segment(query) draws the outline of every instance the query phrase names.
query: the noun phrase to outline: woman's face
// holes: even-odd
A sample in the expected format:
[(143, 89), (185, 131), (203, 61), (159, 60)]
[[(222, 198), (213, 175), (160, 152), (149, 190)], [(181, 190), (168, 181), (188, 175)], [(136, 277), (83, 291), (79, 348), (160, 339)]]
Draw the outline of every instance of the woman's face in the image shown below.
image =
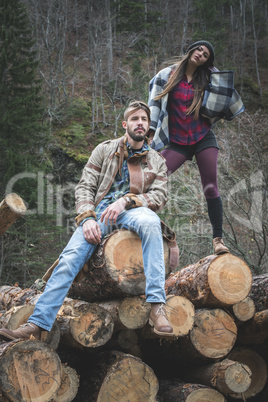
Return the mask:
[(210, 55), (210, 53), (207, 47), (203, 45), (200, 46), (194, 50), (189, 59), (189, 62), (197, 67), (201, 66), (202, 65), (209, 59)]

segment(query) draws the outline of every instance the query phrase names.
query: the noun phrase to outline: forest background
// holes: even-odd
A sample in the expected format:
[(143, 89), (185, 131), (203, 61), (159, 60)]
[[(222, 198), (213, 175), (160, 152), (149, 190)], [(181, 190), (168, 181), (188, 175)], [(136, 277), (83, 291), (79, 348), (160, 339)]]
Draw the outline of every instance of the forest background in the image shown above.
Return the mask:
[[(235, 87), (241, 96), (246, 108), (244, 113), (230, 122), (221, 120), (213, 127), (220, 147), (218, 174), (219, 186), (224, 208), (224, 239), (231, 252), (244, 260), (255, 275), (268, 271), (267, 244), (268, 240), (267, 163), (268, 51), (268, 3), (264, 0), (10, 0), (0, 0), (0, 193), (1, 201), (10, 191), (19, 194), (27, 204), (28, 210), (0, 239), (0, 285), (17, 283), (21, 287), (27, 287), (41, 277), (62, 251), (75, 228), (74, 188), (80, 178), (82, 169), (95, 146), (103, 140), (119, 137), (124, 133), (121, 124), (124, 109), (131, 99), (147, 101), (149, 81), (167, 62), (185, 52), (188, 45), (197, 40), (208, 40), (215, 46), (215, 66), (221, 70), (234, 70)], [(169, 201), (160, 216), (175, 231), (180, 249), (180, 269), (212, 253), (211, 230), (197, 167), (194, 160), (187, 163), (169, 178)]]

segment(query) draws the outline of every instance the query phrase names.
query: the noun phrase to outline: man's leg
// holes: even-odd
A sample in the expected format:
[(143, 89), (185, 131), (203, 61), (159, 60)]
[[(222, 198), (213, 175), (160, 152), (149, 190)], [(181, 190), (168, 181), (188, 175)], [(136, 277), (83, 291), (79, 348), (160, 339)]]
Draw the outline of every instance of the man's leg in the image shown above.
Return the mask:
[(146, 301), (152, 304), (151, 305), (150, 324), (154, 326), (154, 332), (159, 335), (166, 336), (172, 335), (173, 330), (168, 321), (165, 312), (164, 305), (166, 300), (164, 287), (165, 285), (165, 270), (164, 255), (163, 238), (161, 228), (161, 222), (159, 217), (154, 212), (147, 208), (142, 207), (122, 212), (118, 217), (117, 224), (123, 227), (136, 232), (141, 239), (142, 245), (144, 271), (146, 279), (146, 286), (145, 291)]
[[(59, 260), (59, 262), (48, 281), (44, 291), (39, 298), (35, 306), (34, 312), (29, 318), (27, 325), (14, 331), (11, 331), (4, 328), (0, 328), (0, 337), (7, 339), (29, 338), (32, 333), (37, 339), (40, 339), (42, 329), (50, 331), (56, 318), (57, 313), (63, 302), (75, 277), (82, 268), (85, 262), (88, 260), (95, 250), (97, 246), (87, 242), (84, 237), (82, 227), (78, 227), (72, 236), (69, 242), (61, 254)], [(109, 230), (110, 226), (106, 227), (104, 224), (100, 224), (103, 237)]]

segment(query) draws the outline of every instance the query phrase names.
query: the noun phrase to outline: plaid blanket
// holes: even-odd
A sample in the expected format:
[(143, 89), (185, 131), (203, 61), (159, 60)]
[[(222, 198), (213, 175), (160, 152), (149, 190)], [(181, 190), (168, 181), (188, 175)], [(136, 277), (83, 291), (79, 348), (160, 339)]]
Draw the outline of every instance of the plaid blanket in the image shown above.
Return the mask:
[[(201, 115), (209, 119), (212, 125), (223, 118), (229, 121), (245, 110), (243, 103), (238, 93), (234, 88), (234, 71), (218, 71), (215, 67), (211, 73), (211, 81), (205, 90), (203, 101), (200, 110)], [(155, 96), (160, 93), (167, 82), (172, 69), (177, 65), (173, 65), (159, 71), (151, 80), (149, 86), (149, 98), (148, 102), (151, 112), (151, 123), (150, 128), (154, 130), (155, 134), (151, 146), (154, 149), (158, 151), (169, 143), (168, 116), (167, 106), (168, 100), (168, 94), (158, 100), (154, 100)]]
[(209, 85), (206, 87), (203, 100), (202, 105), (200, 109), (200, 114), (205, 117), (210, 119), (211, 123), (213, 124), (222, 118), (229, 121), (245, 110), (245, 108), (240, 96), (234, 88), (234, 71), (219, 71), (217, 72), (212, 72)]

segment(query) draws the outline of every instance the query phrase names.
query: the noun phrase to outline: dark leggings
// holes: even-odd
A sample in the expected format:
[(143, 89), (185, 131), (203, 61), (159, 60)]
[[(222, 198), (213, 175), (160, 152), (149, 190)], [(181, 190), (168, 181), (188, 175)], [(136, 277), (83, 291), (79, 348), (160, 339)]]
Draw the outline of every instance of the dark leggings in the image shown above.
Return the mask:
[[(213, 229), (213, 238), (218, 237), (222, 237), (222, 202), (219, 194), (217, 180), (217, 164), (218, 148), (214, 147), (209, 147), (195, 154), (195, 156), (199, 170), (204, 194), (207, 201), (209, 218)], [(160, 153), (165, 157), (168, 170), (168, 175), (172, 174), (175, 171), (187, 160), (187, 157), (171, 149), (165, 149)]]

